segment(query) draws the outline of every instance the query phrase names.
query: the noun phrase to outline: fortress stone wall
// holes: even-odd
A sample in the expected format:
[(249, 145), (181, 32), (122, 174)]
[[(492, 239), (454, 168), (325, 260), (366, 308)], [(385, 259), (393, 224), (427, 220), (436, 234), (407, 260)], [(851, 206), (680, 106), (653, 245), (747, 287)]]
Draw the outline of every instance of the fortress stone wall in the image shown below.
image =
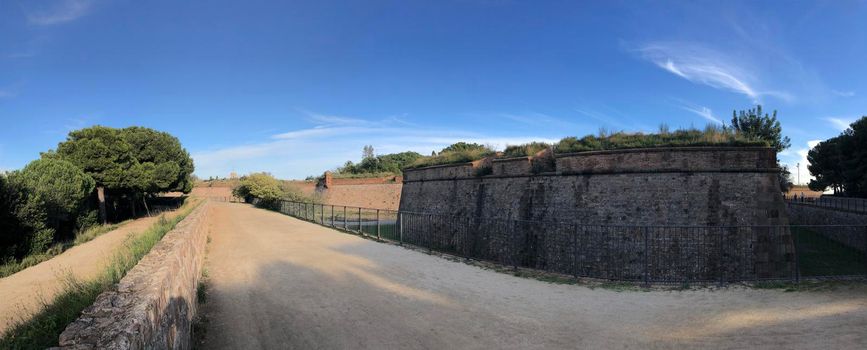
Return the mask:
[[(577, 227), (553, 230), (537, 224), (517, 229), (511, 226), (509, 242), (497, 242), (493, 236), (480, 238), (443, 227), (415, 234), (446, 235), (435, 240), (460, 245), (462, 240), (472, 239), (475, 251), (484, 251), (492, 260), (501, 260), (505, 245), (522, 246), (524, 266), (551, 269), (551, 264), (561, 264), (563, 272), (584, 271), (585, 275), (610, 278), (610, 263), (624, 263), (623, 269), (630, 270), (630, 278), (637, 278), (653, 267), (639, 266), (653, 259), (660, 259), (656, 266), (660, 275), (690, 279), (712, 279), (721, 274), (762, 278), (791, 273), (792, 241), (786, 228), (769, 234), (756, 228), (732, 227), (755, 225), (788, 225), (786, 206), (778, 187), (775, 151), (762, 147), (682, 147), (583, 152), (554, 156), (547, 166), (534, 157), (506, 159), (405, 170), (400, 205), (402, 212), (432, 213), (454, 218), (468, 218), (478, 225), (477, 217), (567, 223)], [(667, 233), (661, 228), (639, 231), (634, 228), (612, 229), (615, 226), (711, 226), (719, 229), (695, 229), (693, 233)], [(670, 271), (662, 267), (666, 260), (686, 259), (704, 267), (682, 267), (683, 271)], [(476, 231), (496, 235), (488, 227)], [(586, 233), (588, 226), (603, 226)]]

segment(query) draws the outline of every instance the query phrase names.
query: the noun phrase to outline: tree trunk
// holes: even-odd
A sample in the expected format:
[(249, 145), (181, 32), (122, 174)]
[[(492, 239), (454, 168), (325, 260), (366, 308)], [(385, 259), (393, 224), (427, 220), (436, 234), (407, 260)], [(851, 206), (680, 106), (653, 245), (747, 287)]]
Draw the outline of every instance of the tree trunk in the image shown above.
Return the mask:
[(97, 194), (99, 206), (99, 213), (102, 224), (107, 224), (107, 218), (105, 200), (104, 187), (102, 186), (98, 186), (97, 189)]
[(147, 216), (151, 216), (149, 209), (146, 202), (146, 195), (142, 197), (143, 204), (147, 214)]

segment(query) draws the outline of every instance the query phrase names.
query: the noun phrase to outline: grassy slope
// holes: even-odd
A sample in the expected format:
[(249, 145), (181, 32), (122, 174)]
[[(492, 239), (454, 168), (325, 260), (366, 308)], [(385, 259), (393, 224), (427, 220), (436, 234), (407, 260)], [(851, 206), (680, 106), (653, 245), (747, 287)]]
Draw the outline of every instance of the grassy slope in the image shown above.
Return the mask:
[(66, 282), (66, 288), (52, 301), (44, 304), (42, 310), (29, 320), (23, 320), (11, 328), (0, 340), (0, 349), (43, 349), (57, 345), (59, 335), (67, 326), (79, 316), (82, 310), (93, 303), (99, 294), (111, 288), (150, 251), (153, 246), (169, 231), (189, 214), (198, 204), (191, 204), (181, 209), (181, 213), (172, 219), (167, 219), (163, 216), (147, 230), (143, 233), (128, 240), (124, 244), (115, 254), (106, 268), (96, 279), (88, 281), (79, 281), (69, 278)]
[(0, 278), (5, 277), (50, 259), (77, 245), (85, 243), (103, 234), (118, 228), (128, 221), (125, 221), (120, 223), (95, 226), (77, 234), (74, 240), (70, 242), (57, 243), (43, 253), (29, 255), (19, 261), (14, 261), (3, 263), (0, 267)]

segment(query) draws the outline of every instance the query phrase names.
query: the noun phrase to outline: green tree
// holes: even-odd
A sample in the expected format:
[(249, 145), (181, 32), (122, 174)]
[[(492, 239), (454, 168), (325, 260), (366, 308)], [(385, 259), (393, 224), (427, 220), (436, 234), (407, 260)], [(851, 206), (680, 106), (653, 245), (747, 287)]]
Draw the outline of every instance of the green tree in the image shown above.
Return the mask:
[[(778, 153), (790, 147), (790, 139), (782, 134), (781, 124), (777, 119), (777, 112), (775, 109), (772, 115), (763, 114), (762, 105), (757, 105), (755, 109), (742, 110), (741, 112), (733, 111), (733, 116), (731, 122), (731, 127), (738, 133), (750, 138), (754, 138), (767, 141), (770, 145)], [(788, 168), (779, 165), (779, 159), (777, 161), (780, 172), (778, 178), (781, 191), (788, 191), (792, 185), (790, 178)]]
[(734, 111), (731, 123), (731, 127), (738, 132), (748, 137), (753, 137), (768, 141), (777, 152), (781, 152), (790, 147), (790, 139), (782, 135), (782, 131), (780, 123), (777, 119), (777, 111), (773, 110), (773, 116), (766, 113), (762, 116), (762, 106), (758, 104), (755, 109), (742, 110), (741, 112)]
[(26, 229), (22, 230), (24, 235), (30, 233), (30, 253), (38, 253), (46, 249), (51, 242), (60, 238), (59, 235), (71, 235), (73, 225), (84, 207), (85, 201), (94, 188), (94, 180), (70, 162), (54, 157), (48, 157), (33, 161), (19, 171), (12, 172), (9, 177), (9, 181), (19, 192), (19, 196), (15, 214), (18, 220)]
[(362, 159), (368, 159), (373, 158), (375, 157), (373, 145), (364, 145), (363, 150)]
[(73, 220), (83, 205), (85, 200), (94, 189), (95, 181), (80, 169), (70, 162), (61, 159), (51, 158), (43, 158), (31, 162), (21, 170), (12, 174), (12, 180), (27, 190), (27, 201), (36, 201), (46, 212), (53, 227), (58, 227), (57, 222)]
[(810, 172), (816, 179), (810, 182), (810, 189), (823, 191), (829, 187), (833, 189), (836, 194), (858, 197), (867, 197), (867, 115), (852, 123), (849, 128), (836, 137), (821, 142), (808, 152), (808, 168)]
[(808, 185), (811, 190), (820, 191), (824, 191), (830, 187), (835, 194), (841, 194), (845, 180), (843, 167), (844, 165), (839, 143), (841, 138), (838, 136), (819, 143), (810, 150), (807, 155), (808, 165), (808, 169), (811, 175), (815, 177)]
[(128, 182), (126, 186), (142, 201), (147, 211), (147, 204), (146, 197), (158, 193), (175, 191), (189, 193), (193, 187), (192, 174), (194, 169), (192, 160), (177, 138), (167, 133), (141, 127), (131, 127), (120, 130), (122, 137), (130, 146), (130, 153), (135, 161), (128, 171)]
[(368, 158), (363, 158), (361, 162), (357, 164), (347, 161), (344, 166), (337, 169), (337, 173), (344, 174), (379, 174), (383, 173), (400, 174), (403, 168), (412, 163), (417, 159), (423, 157), (415, 152), (408, 151), (399, 153), (382, 155)]
[(442, 149), (439, 153), (450, 152), (454, 152), (477, 151), (488, 151), (491, 149), (488, 147), (480, 144), (474, 143), (461, 142), (457, 142)]
[(0, 174), (0, 262), (10, 258), (20, 258), (26, 251), (27, 232), (22, 229), (23, 226), (16, 214), (20, 199), (20, 190), (16, 188), (10, 183), (5, 174)]
[[(100, 205), (101, 221), (106, 222), (105, 200), (106, 190), (116, 196), (128, 199), (133, 215), (135, 215), (136, 202), (154, 193), (176, 191), (189, 192), (192, 188), (190, 177), (194, 169), (192, 160), (177, 138), (167, 133), (141, 127), (133, 127), (118, 129), (100, 126), (96, 126), (70, 132), (66, 140), (58, 145), (56, 155), (71, 162), (82, 169), (96, 181), (97, 195)], [(54, 156), (51, 152), (43, 156)]]

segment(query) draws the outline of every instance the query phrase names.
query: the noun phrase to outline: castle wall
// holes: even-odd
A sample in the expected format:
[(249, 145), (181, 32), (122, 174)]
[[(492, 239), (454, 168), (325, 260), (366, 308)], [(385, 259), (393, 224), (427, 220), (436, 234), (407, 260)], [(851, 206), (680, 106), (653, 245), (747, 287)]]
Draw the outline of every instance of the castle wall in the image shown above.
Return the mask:
[[(400, 206), (401, 211), (411, 213), (433, 213), (474, 222), (476, 232), (487, 232), (483, 239), (446, 224), (417, 234), (446, 235), (435, 240), (449, 242), (473, 240), (473, 249), (486, 252), (494, 260), (500, 260), (506, 245), (522, 245), (523, 266), (550, 269), (553, 263), (563, 272), (583, 271), (584, 276), (611, 278), (612, 264), (628, 264), (618, 270), (625, 271), (646, 271), (650, 260), (657, 259), (658, 274), (663, 278), (712, 279), (726, 269), (723, 275), (761, 278), (789, 274), (792, 249), (788, 230), (763, 231), (758, 228), (696, 229), (693, 233), (673, 233), (658, 229), (638, 232), (634, 228), (612, 229), (616, 226), (711, 226), (788, 225), (786, 207), (778, 187), (775, 154), (771, 148), (743, 147), (689, 147), (586, 152), (556, 156), (554, 171), (534, 173), (531, 159), (494, 160), (488, 172), (471, 163), (405, 170)], [(509, 227), (506, 242), (488, 227), (478, 229), (478, 218), (524, 220), (532, 222), (560, 222), (574, 226), (552, 229), (549, 225), (529, 224), (525, 227)], [(679, 267), (682, 271), (663, 266), (667, 262), (689, 258), (705, 267)], [(591, 264), (582, 270), (576, 256), (585, 256)]]

